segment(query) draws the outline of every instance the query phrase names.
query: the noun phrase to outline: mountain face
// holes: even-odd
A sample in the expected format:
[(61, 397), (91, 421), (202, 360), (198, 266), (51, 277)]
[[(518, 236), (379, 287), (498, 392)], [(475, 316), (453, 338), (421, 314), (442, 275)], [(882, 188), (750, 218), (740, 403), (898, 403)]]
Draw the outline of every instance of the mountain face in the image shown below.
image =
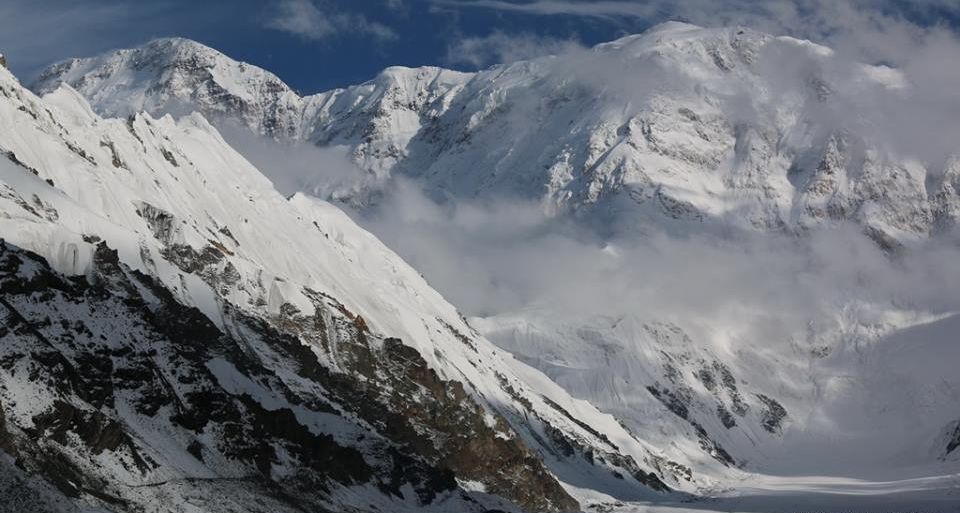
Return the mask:
[(510, 315), (470, 320), (488, 338), (544, 373), (574, 396), (588, 400), (604, 412), (611, 413), (672, 460), (686, 462), (695, 472), (723, 475), (738, 467), (761, 475), (853, 475), (894, 480), (906, 474), (939, 475), (952, 472), (957, 457), (955, 376), (956, 336), (960, 315), (898, 325), (894, 318), (868, 326), (852, 324), (839, 332), (811, 330), (809, 340), (738, 340), (733, 351), (678, 324), (646, 319), (639, 315), (559, 320), (545, 312), (519, 312)]
[(685, 229), (715, 228), (795, 232), (846, 221), (857, 223), (877, 241), (890, 247), (957, 224), (956, 159), (934, 168), (894, 154), (847, 110), (850, 98), (894, 94), (909, 87), (895, 69), (865, 66), (839, 71), (831, 50), (810, 43), (741, 29), (706, 29), (678, 23), (671, 23), (576, 54), (541, 58), (468, 74), (432, 68), (389, 68), (369, 83), (300, 98), (274, 76), (190, 41), (159, 40), (138, 48), (52, 66), (32, 87), (44, 93), (65, 82), (78, 89), (100, 113), (124, 116), (144, 109), (155, 114), (196, 110), (218, 123), (237, 124), (278, 139), (349, 148), (353, 160), (374, 178), (335, 195), (362, 204), (376, 199), (372, 192), (394, 173), (417, 178), (438, 197), (516, 197), (540, 201), (549, 214), (571, 213), (605, 227), (632, 230), (650, 223)]
[(321, 144), (355, 143), (364, 147), (355, 154), (363, 157), (365, 168), (385, 178), (404, 153), (404, 149), (421, 129), (421, 118), (439, 115), (434, 109), (441, 108), (473, 75), (435, 68), (410, 69), (399, 67), (389, 68), (373, 81), (348, 89), (301, 97), (273, 74), (251, 65), (235, 61), (217, 51), (193, 41), (182, 39), (158, 39), (140, 48), (124, 50), (95, 59), (75, 59), (54, 65), (40, 76), (32, 88), (41, 93), (53, 91), (62, 83), (68, 83), (87, 98), (98, 112), (106, 116), (124, 117), (145, 111), (155, 114), (187, 114), (196, 111), (217, 123), (231, 122), (259, 134), (285, 141), (311, 141)]
[(331, 204), (299, 194), (285, 199), (197, 113), (176, 120), (139, 114), (120, 120), (97, 116), (78, 92), (65, 85), (41, 99), (21, 86), (6, 70), (0, 70), (0, 318), (0, 445), (4, 475), (0, 488), (6, 503), (50, 511), (138, 511), (160, 501), (195, 504), (196, 511), (484, 511), (488, 510), (571, 511), (600, 495), (606, 500), (668, 497), (712, 483), (585, 402), (573, 398), (544, 375), (493, 346), (409, 266)]

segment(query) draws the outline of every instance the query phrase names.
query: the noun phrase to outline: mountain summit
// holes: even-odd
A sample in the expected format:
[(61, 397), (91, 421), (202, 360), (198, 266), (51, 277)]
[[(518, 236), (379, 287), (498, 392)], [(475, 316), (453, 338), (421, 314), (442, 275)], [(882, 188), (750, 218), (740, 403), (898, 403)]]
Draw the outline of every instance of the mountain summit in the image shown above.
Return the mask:
[[(389, 68), (368, 83), (300, 98), (272, 74), (187, 40), (157, 40), (140, 48), (57, 64), (45, 72), (32, 88), (43, 93), (65, 82), (80, 91), (102, 115), (125, 115), (141, 110), (156, 113), (199, 111), (219, 125), (232, 124), (281, 140), (348, 148), (350, 157), (373, 178), (362, 187), (374, 190), (393, 174), (417, 178), (438, 198), (519, 197), (541, 202), (548, 214), (576, 213), (580, 218), (629, 230), (647, 225), (795, 232), (843, 222), (857, 223), (881, 244), (892, 247), (954, 226), (960, 216), (958, 159), (929, 163), (891, 148), (876, 132), (882, 120), (871, 119), (870, 104), (853, 111), (852, 100), (895, 98), (910, 87), (895, 69), (841, 62), (829, 48), (786, 37), (776, 37), (741, 28), (712, 29), (668, 22), (640, 35), (630, 36), (586, 50), (494, 67), (478, 73), (461, 73), (435, 68)], [(353, 190), (353, 203), (369, 202), (369, 190)]]

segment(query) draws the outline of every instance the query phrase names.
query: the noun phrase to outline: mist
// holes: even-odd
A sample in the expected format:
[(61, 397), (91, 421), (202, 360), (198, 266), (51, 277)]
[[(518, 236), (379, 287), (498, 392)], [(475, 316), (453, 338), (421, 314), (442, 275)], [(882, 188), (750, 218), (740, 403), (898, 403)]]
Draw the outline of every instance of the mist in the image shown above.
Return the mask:
[(922, 315), (940, 315), (960, 311), (960, 267), (960, 247), (955, 236), (945, 236), (905, 247), (895, 254), (885, 252), (856, 226), (842, 225), (818, 230), (806, 236), (769, 233), (740, 233), (729, 237), (704, 233), (681, 237), (662, 232), (597, 239), (588, 226), (546, 216), (536, 203), (465, 201), (441, 204), (427, 198), (414, 184), (399, 178), (387, 200), (374, 211), (353, 216), (425, 275), (428, 281), (467, 315), (483, 317), (510, 314), (533, 308), (569, 322), (599, 316), (635, 316), (649, 320), (668, 321), (709, 331), (711, 327), (729, 325), (732, 319), (750, 329), (749, 336), (784, 339), (816, 320), (832, 320), (841, 309), (857, 308), (858, 321), (868, 324), (882, 322), (877, 312), (903, 310)]
[(356, 195), (373, 180), (350, 160), (350, 147), (342, 146), (319, 147), (314, 145), (280, 141), (254, 134), (247, 127), (240, 127), (228, 121), (222, 121), (217, 124), (220, 132), (228, 143), (265, 174), (279, 192), (288, 197), (297, 192), (302, 192), (321, 198), (335, 200)]
[[(566, 320), (625, 315), (676, 322), (705, 334), (734, 320), (743, 337), (783, 339), (804, 331), (811, 322), (836, 323), (840, 312), (855, 323), (884, 325), (884, 312), (902, 312), (916, 320), (960, 311), (958, 237), (950, 233), (906, 243), (895, 252), (885, 251), (853, 224), (833, 223), (807, 231), (766, 231), (702, 227), (676, 229), (667, 222), (645, 219), (641, 230), (629, 228), (635, 221), (616, 214), (583, 218), (550, 206), (542, 196), (489, 194), (473, 198), (427, 189), (424, 182), (396, 173), (387, 181), (374, 182), (369, 173), (357, 168), (347, 147), (317, 148), (308, 144), (286, 145), (233, 132), (227, 137), (287, 195), (298, 190), (339, 202), (355, 219), (421, 272), (434, 287), (468, 316), (492, 317), (535, 309)], [(778, 151), (797, 154), (835, 133), (851, 134), (865, 146), (879, 150), (874, 159), (916, 160), (934, 177), (941, 175), (960, 142), (959, 66), (950, 65), (960, 50), (955, 34), (936, 28), (920, 30), (904, 21), (844, 10), (831, 41), (836, 48), (815, 50), (789, 39), (773, 40), (756, 56), (752, 81), (731, 73), (710, 84), (711, 91), (651, 59), (628, 60), (567, 42), (545, 41), (539, 51), (554, 55), (536, 60), (541, 90), (573, 92), (623, 110), (622, 117), (632, 116), (659, 95), (680, 92), (711, 95), (714, 107), (733, 125), (776, 126), (781, 132)], [(517, 133), (536, 133), (541, 99), (534, 90), (511, 89), (505, 115)], [(465, 41), (462, 57), (480, 62), (493, 55), (477, 41)], [(812, 77), (827, 85), (828, 103), (810, 95)], [(526, 35), (518, 49), (524, 57), (538, 53), (537, 42)], [(874, 41), (872, 57), (878, 65), (864, 65), (863, 40)], [(502, 33), (491, 38), (499, 50), (511, 46)], [(376, 196), (376, 201), (356, 200), (360, 192)], [(856, 42), (840, 37), (847, 32), (859, 35)]]

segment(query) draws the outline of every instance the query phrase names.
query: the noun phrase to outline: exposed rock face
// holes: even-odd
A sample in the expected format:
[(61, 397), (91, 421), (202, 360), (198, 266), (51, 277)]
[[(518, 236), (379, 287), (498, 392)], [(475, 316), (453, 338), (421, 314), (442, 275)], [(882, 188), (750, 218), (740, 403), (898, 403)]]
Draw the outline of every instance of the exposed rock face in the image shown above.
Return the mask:
[[(120, 264), (116, 253), (100, 242), (88, 277), (70, 280), (53, 272), (42, 258), (5, 244), (0, 249), (0, 305), (3, 317), (0, 392), (3, 398), (2, 442), (25, 471), (43, 476), (68, 497), (90, 496), (121, 511), (134, 507), (122, 482), (161, 487), (178, 473), (203, 468), (196, 479), (248, 481), (258, 486), (277, 487), (292, 505), (307, 508), (321, 505), (335, 488), (367, 483), (403, 499), (403, 488), (410, 487), (421, 505), (456, 496), (455, 474), (476, 480), (488, 477), (477, 454), (468, 454), (451, 442), (438, 446), (426, 434), (439, 414), (450, 434), (466, 438), (485, 450), (481, 458), (516, 480), (500, 486), (532, 485), (512, 461), (536, 468), (540, 464), (520, 445), (496, 438), (478, 410), (458, 387), (438, 382), (435, 374), (390, 368), (393, 360), (416, 366), (417, 352), (395, 340), (385, 342), (383, 353), (373, 354), (368, 334), (347, 323), (326, 331), (322, 313), (283, 324), (317, 333), (334, 333), (351, 339), (340, 344), (352, 358), (362, 359), (392, 384), (408, 383), (391, 397), (383, 397), (387, 382), (357, 388), (358, 374), (329, 373), (299, 340), (234, 310), (229, 312), (232, 329), (245, 334), (242, 340), (218, 328), (198, 310), (182, 306), (157, 282)], [(576, 509), (576, 504), (556, 485), (536, 493), (508, 493), (530, 510)], [(437, 395), (421, 398), (419, 405), (407, 404), (402, 396), (420, 387), (432, 387)], [(336, 418), (340, 428), (327, 434), (332, 420)], [(20, 404), (21, 397), (34, 397), (30, 404)]]
[(960, 445), (960, 424), (954, 430), (948, 441), (945, 454), (948, 455), (957, 449)]

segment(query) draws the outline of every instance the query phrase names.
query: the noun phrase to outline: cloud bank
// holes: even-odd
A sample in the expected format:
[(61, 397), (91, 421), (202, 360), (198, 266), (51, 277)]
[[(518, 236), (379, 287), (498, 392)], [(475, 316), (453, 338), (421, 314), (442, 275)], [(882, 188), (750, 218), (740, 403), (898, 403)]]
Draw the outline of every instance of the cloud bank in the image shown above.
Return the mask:
[[(590, 229), (571, 221), (547, 217), (537, 203), (512, 201), (436, 203), (423, 195), (415, 184), (399, 179), (377, 211), (358, 216), (358, 220), (417, 268), (453, 303), (474, 317), (506, 314), (530, 308), (547, 309), (568, 320), (598, 316), (634, 315), (649, 319), (670, 320), (686, 325), (716, 326), (729, 324), (730, 318), (754, 327), (757, 335), (784, 337), (801, 329), (812, 320), (833, 318), (842, 308), (863, 308), (863, 313), (902, 308), (936, 314), (960, 311), (960, 276), (958, 239), (951, 235), (914, 245), (895, 257), (885, 253), (857, 227), (844, 225), (813, 232), (808, 238), (766, 233), (741, 233), (733, 237), (702, 234), (679, 236), (661, 233), (600, 238)], [(864, 317), (863, 322), (880, 321)]]
[[(960, 247), (955, 233), (943, 233), (928, 241), (909, 244), (898, 254), (886, 254), (857, 227), (843, 225), (817, 230), (804, 237), (772, 233), (681, 233), (653, 228), (641, 234), (617, 230), (615, 218), (605, 230), (546, 215), (540, 201), (489, 199), (435, 201), (423, 194), (418, 183), (397, 178), (377, 211), (356, 214), (363, 224), (424, 273), (430, 282), (469, 315), (492, 316), (533, 308), (551, 310), (563, 319), (601, 315), (633, 315), (700, 325), (704, 333), (738, 318), (747, 337), (784, 337), (803, 332), (810, 322), (837, 322), (842, 315), (865, 325), (888, 323), (882, 312), (907, 311), (919, 315), (937, 315), (960, 311), (960, 295), (952, 284), (960, 283)], [(812, 75), (822, 77), (830, 88), (830, 102), (811, 101), (797, 106), (806, 137), (821, 138), (833, 133), (853, 133), (895, 158), (914, 159), (929, 168), (934, 181), (960, 149), (960, 66), (955, 66), (960, 47), (956, 33), (944, 26), (921, 27), (898, 15), (882, 14), (878, 2), (776, 2), (748, 8), (753, 2), (686, 2), (680, 2), (676, 9), (704, 8), (700, 16), (712, 18), (708, 25), (738, 22), (781, 33), (822, 33), (818, 41), (836, 44), (828, 58), (811, 59), (801, 45), (773, 45), (759, 57), (756, 65), (764, 90), (738, 90), (723, 98), (723, 114), (735, 123), (763, 125), (782, 114), (782, 99), (805, 97)], [(555, 54), (549, 66), (570, 90), (580, 88), (620, 105), (644, 105), (656, 92), (698, 87), (644, 63), (629, 63), (562, 42), (496, 33), (484, 38), (468, 39), (451, 49), (450, 56), (479, 65), (516, 59), (508, 51), (516, 48), (522, 55)], [(648, 16), (651, 7), (628, 2), (457, 2), (456, 4), (547, 15)], [(514, 123), (529, 123), (522, 105), (511, 104)], [(768, 102), (752, 103), (737, 95), (753, 96), (767, 94)], [(800, 151), (811, 139), (782, 140)], [(933, 9), (947, 5), (933, 0), (914, 8)]]

